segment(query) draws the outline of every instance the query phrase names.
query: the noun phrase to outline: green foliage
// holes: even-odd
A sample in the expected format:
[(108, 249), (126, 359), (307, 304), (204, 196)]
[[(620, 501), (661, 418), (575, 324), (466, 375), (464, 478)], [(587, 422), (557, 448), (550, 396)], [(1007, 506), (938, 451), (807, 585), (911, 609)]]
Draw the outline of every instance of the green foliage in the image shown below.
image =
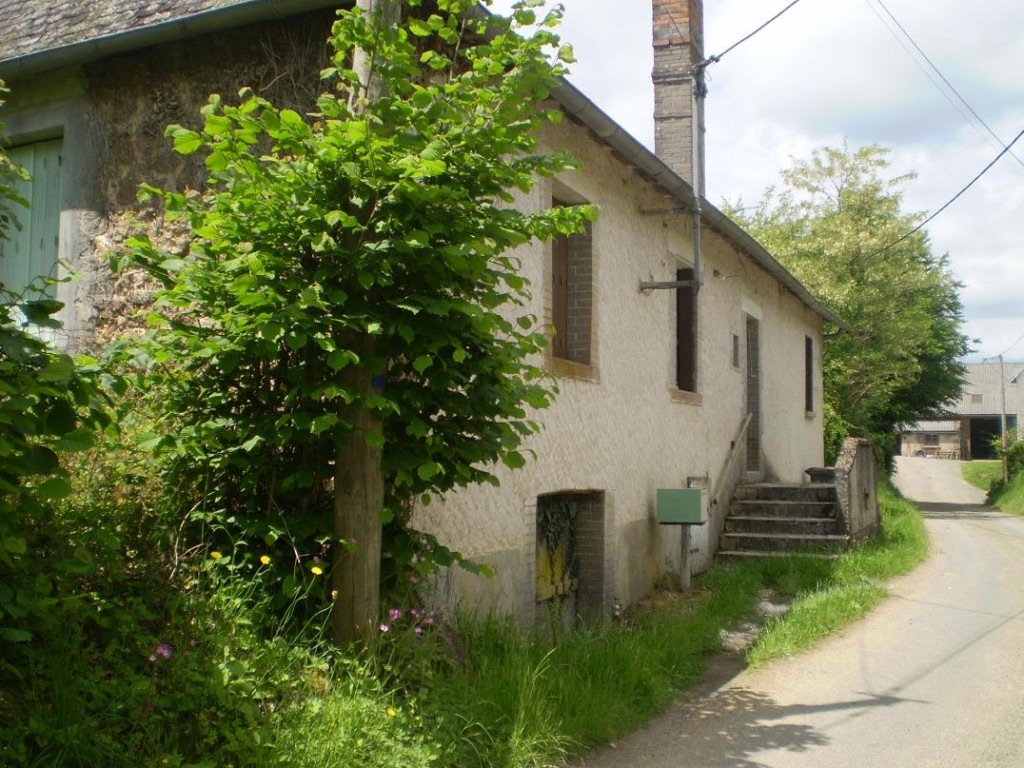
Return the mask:
[[(537, 130), (560, 114), (542, 106), (563, 66), (546, 54), (557, 50), (556, 11), (525, 32), (536, 19), (531, 3), (520, 3), (511, 20), (463, 18), (466, 1), (439, 3), (436, 14), (408, 1), (406, 26), (380, 30), (356, 11), (341, 11), (333, 30), (334, 64), (323, 73), (325, 92), (310, 116), (282, 109), (244, 89), (236, 106), (212, 95), (199, 131), (172, 125), (167, 132), (179, 154), (202, 156), (210, 177), (199, 194), (144, 189), (164, 204), (168, 218), (188, 221), (193, 237), (186, 254), (163, 253), (146, 237), (135, 238), (120, 264), (140, 264), (161, 283), (147, 339), (121, 352), (144, 369), (139, 381), (165, 414), (146, 443), (167, 461), (167, 481), (178, 490), (178, 503), (221, 549), (250, 560), (267, 550), (284, 569), (303, 568), (330, 542), (335, 452), (351, 438), (382, 448), (386, 488), (386, 572), (455, 562), (459, 556), (407, 527), (413, 500), (473, 483), (494, 482), (493, 464), (522, 465), (521, 441), (538, 428), (527, 410), (546, 407), (552, 397), (551, 384), (532, 361), (545, 344), (544, 331), (524, 308), (529, 294), (514, 247), (580, 229), (593, 211), (581, 207), (519, 212), (514, 192), (575, 165), (567, 155), (537, 153)], [(385, 94), (369, 102), (350, 64), (356, 47), (368, 51)], [(354, 415), (369, 410), (383, 424), (380, 433), (353, 434)]]
[(834, 466), (844, 441), (849, 435), (849, 425), (826, 398), (823, 407), (824, 446), (824, 453), (826, 464), (830, 466)]
[[(29, 641), (34, 634), (58, 622), (64, 597), (57, 587), (62, 576), (89, 573), (98, 566), (92, 554), (80, 541), (55, 539), (51, 530), (56, 506), (72, 491), (63, 456), (91, 447), (95, 431), (108, 425), (107, 404), (99, 387), (97, 362), (83, 358), (74, 359), (47, 343), (41, 335), (61, 326), (53, 317), (63, 306), (43, 293), (48, 283), (40, 278), (20, 295), (13, 294), (0, 285), (0, 651), (14, 659), (10, 644)], [(3, 149), (0, 124), (0, 238), (6, 238), (9, 227), (17, 225), (15, 205), (26, 205), (14, 195), (11, 181), (29, 176), (10, 161)]]
[(959, 360), (968, 350), (961, 331), (962, 311), (957, 284), (949, 272), (947, 257), (933, 255), (925, 233), (919, 232), (888, 248), (912, 229), (922, 215), (902, 213), (899, 186), (913, 176), (886, 178), (888, 150), (876, 145), (853, 149), (846, 146), (817, 149), (809, 160), (797, 162), (783, 174), (785, 192), (769, 189), (752, 214), (734, 211), (733, 215), (818, 297), (848, 323), (849, 330), (826, 344), (824, 370), (826, 397), (854, 434), (874, 437), (881, 446), (896, 425), (932, 415), (959, 394), (964, 370)]
[(1006, 435), (1006, 447), (1004, 452), (1002, 437), (998, 436), (992, 438), (991, 444), (996, 456), (1002, 461), (1005, 454), (1008, 473), (1011, 478), (1024, 472), (1024, 443), (1018, 439), (1018, 429), (1008, 429)]

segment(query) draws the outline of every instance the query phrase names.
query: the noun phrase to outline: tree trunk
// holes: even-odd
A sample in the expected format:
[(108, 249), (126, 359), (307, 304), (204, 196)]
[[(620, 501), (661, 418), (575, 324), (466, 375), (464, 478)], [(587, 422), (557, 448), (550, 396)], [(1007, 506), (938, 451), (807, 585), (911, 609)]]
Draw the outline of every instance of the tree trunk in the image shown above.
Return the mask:
[[(382, 419), (365, 405), (367, 397), (373, 393), (373, 376), (363, 363), (350, 371), (346, 379), (360, 394), (359, 400), (338, 412), (341, 419), (352, 424), (353, 430), (344, 443), (336, 447), (333, 532), (335, 539), (333, 576), (332, 628), (335, 640), (340, 647), (367, 645), (378, 632), (382, 530), (381, 515), (384, 498), (384, 480), (382, 466), (382, 450), (366, 443), (366, 433), (383, 434)], [(386, 84), (376, 71), (374, 52), (356, 48), (352, 65), (365, 89), (365, 102), (353, 101), (353, 109), (361, 111), (386, 93)], [(381, 29), (399, 23), (401, 16), (401, 0), (357, 0), (358, 7)], [(351, 348), (364, 360), (372, 354), (373, 340), (368, 335), (354, 340)]]
[[(378, 630), (380, 595), (380, 574), (382, 531), (381, 514), (384, 498), (384, 480), (381, 462), (382, 450), (369, 444), (365, 438), (366, 433), (382, 434), (382, 419), (364, 404), (365, 398), (373, 392), (373, 376), (363, 365), (352, 370), (347, 378), (361, 393), (361, 401), (341, 409), (341, 418), (352, 423), (353, 429), (343, 444), (337, 446), (335, 460), (334, 515), (334, 550), (332, 624), (335, 640), (340, 647), (368, 645)], [(362, 356), (370, 346), (368, 339), (365, 349), (358, 350)]]

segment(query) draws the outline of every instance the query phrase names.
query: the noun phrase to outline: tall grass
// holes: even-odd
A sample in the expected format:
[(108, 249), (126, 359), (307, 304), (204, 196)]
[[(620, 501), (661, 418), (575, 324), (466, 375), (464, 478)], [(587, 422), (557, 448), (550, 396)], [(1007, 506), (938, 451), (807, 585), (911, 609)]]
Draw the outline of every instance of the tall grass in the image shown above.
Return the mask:
[(449, 679), (418, 695), (422, 706), (429, 709), (447, 746), (441, 764), (454, 766), (491, 767), (545, 766), (636, 728), (669, 705), (683, 689), (702, 681), (706, 657), (720, 648), (719, 631), (747, 616), (761, 588), (757, 570), (749, 566), (719, 569), (699, 579), (693, 593), (629, 622), (578, 628), (567, 633), (554, 647), (513, 626), (508, 619), (463, 620), (460, 627), (466, 650), (465, 664)]

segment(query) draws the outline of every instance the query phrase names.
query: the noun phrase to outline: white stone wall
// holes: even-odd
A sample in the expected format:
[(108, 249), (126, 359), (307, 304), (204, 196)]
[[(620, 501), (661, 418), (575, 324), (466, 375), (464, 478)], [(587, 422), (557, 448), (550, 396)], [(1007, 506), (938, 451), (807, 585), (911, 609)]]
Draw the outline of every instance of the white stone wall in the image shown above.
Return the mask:
[[(678, 263), (693, 264), (689, 213), (642, 215), (641, 210), (679, 206), (633, 172), (578, 126), (566, 121), (546, 132), (545, 144), (572, 150), (585, 170), (554, 183), (558, 198), (567, 189), (601, 209), (593, 228), (594, 285), (592, 366), (572, 368), (576, 376), (558, 376), (560, 393), (554, 405), (538, 415), (545, 429), (528, 443), (537, 459), (518, 471), (500, 470), (501, 488), (480, 486), (459, 491), (419, 512), (415, 521), (467, 556), (496, 565), (499, 576), (488, 581), (456, 571), (447, 575), (444, 589), (450, 599), (473, 596), (466, 604), (529, 615), (532, 609), (536, 496), (563, 491), (605, 491), (606, 534), (609, 538), (611, 593), (625, 605), (644, 595), (658, 577), (679, 567), (679, 529), (656, 525), (656, 489), (685, 487), (689, 478), (706, 478), (712, 486), (728, 457), (734, 436), (745, 416), (745, 313), (756, 312), (761, 322), (763, 442), (766, 478), (800, 482), (803, 468), (823, 463), (820, 403), (821, 319), (769, 274), (712, 230), (703, 230), (704, 283), (699, 296), (698, 394), (675, 392), (675, 294), (673, 290), (638, 291), (640, 281), (673, 280)], [(534, 284), (533, 313), (550, 320), (550, 245), (535, 244), (522, 250), (523, 272)], [(814, 339), (816, 412), (804, 413), (805, 336)], [(706, 563), (725, 504), (712, 512), (717, 519), (694, 537), (705, 549), (695, 560)], [(553, 184), (544, 180), (519, 205), (539, 207), (550, 203)], [(733, 366), (733, 334), (740, 336), (740, 367)]]

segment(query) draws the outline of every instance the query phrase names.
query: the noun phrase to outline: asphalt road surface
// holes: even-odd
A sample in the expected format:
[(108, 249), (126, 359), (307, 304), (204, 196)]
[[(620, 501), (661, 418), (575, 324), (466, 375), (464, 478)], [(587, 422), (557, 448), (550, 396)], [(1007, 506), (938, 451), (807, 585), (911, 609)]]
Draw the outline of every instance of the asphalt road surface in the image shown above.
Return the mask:
[(896, 481), (903, 494), (921, 504), (932, 539), (932, 554), (918, 570), (890, 584), (891, 597), (865, 618), (801, 656), (740, 673), (718, 687), (684, 703), (645, 728), (581, 762), (588, 768), (768, 768), (1024, 768), (1024, 521), (983, 507), (983, 495), (959, 479), (960, 462), (908, 458), (899, 460)]

